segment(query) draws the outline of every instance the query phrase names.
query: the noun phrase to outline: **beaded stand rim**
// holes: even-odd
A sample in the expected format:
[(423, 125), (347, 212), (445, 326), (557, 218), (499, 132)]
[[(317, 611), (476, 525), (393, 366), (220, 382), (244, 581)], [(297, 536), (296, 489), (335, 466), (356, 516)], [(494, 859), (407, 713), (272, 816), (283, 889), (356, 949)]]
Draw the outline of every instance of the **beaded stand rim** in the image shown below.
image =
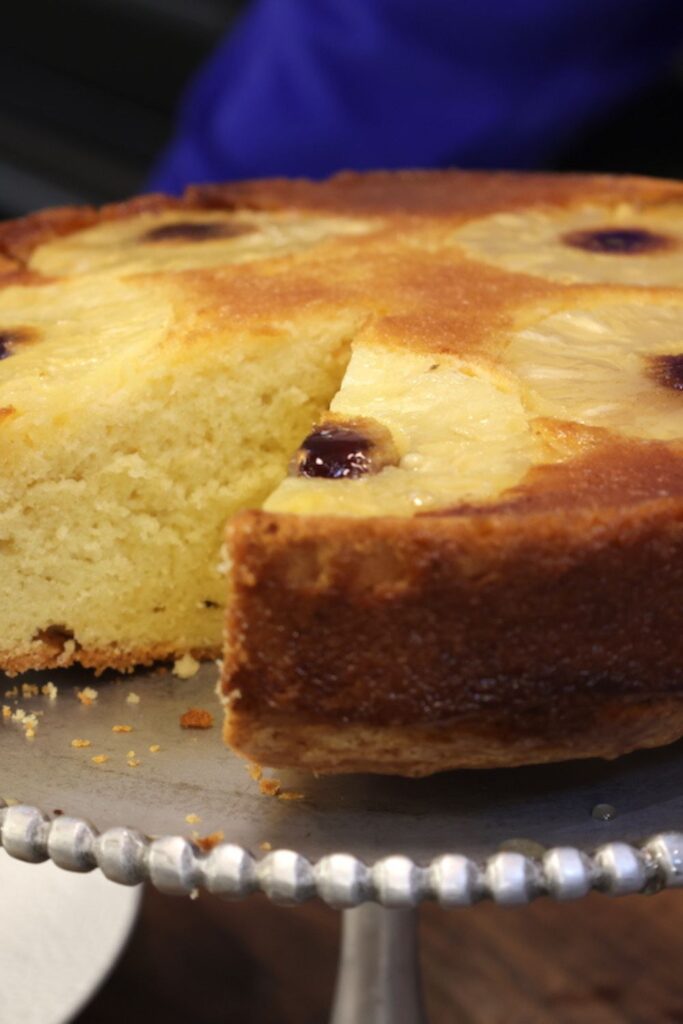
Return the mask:
[(101, 833), (85, 820), (67, 816), (50, 817), (31, 805), (3, 805), (0, 810), (0, 844), (11, 857), (35, 864), (49, 860), (65, 870), (84, 873), (99, 868), (109, 880), (129, 886), (148, 881), (161, 892), (185, 896), (201, 888), (227, 899), (241, 899), (259, 890), (278, 904), (296, 904), (317, 897), (336, 909), (350, 909), (370, 900), (389, 908), (413, 907), (425, 900), (434, 900), (445, 907), (466, 907), (486, 898), (506, 905), (525, 904), (542, 895), (559, 900), (577, 899), (595, 890), (614, 895), (648, 893), (683, 886), (683, 832), (659, 832), (639, 846), (613, 840), (598, 847), (590, 854), (569, 846), (549, 848), (539, 859), (514, 851), (497, 852), (481, 863), (458, 853), (443, 853), (424, 866), (401, 854), (387, 856), (370, 865), (347, 853), (327, 854), (314, 863), (293, 850), (279, 849), (257, 859), (244, 848), (224, 841), (206, 853), (187, 837), (173, 836), (152, 839), (135, 829), (117, 826)]

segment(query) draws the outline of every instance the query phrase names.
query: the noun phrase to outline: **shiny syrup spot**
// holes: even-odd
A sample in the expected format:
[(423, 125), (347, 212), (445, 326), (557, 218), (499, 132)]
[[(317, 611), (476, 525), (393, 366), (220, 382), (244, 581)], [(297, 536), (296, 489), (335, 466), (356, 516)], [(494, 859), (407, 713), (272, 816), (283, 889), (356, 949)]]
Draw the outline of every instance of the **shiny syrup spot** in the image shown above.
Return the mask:
[(142, 236), (141, 241), (154, 243), (173, 242), (198, 242), (220, 238), (229, 238), (244, 234), (252, 230), (251, 226), (237, 223), (232, 224), (215, 222), (203, 222), (190, 221), (167, 224), (150, 230)]
[(683, 391), (683, 354), (669, 355), (654, 356), (649, 358), (650, 373), (657, 383), (665, 387), (678, 391)]
[(590, 252), (613, 255), (637, 255), (659, 251), (672, 247), (672, 240), (666, 236), (638, 228), (603, 228), (588, 230), (575, 231), (562, 235), (562, 241), (566, 244)]
[(373, 441), (353, 428), (332, 424), (319, 427), (309, 434), (303, 442), (297, 456), (296, 471), (299, 476), (333, 479), (361, 477), (372, 470), (370, 454), (373, 447)]

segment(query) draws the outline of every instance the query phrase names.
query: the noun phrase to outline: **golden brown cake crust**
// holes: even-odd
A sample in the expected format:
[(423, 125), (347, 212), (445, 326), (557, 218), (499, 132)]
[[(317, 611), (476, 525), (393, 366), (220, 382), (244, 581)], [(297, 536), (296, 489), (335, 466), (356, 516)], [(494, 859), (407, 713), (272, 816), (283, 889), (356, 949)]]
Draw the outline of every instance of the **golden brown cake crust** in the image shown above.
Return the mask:
[(590, 757), (612, 759), (634, 750), (655, 747), (676, 741), (683, 733), (683, 699), (657, 697), (643, 701), (623, 699), (596, 701), (589, 715), (578, 713), (572, 723), (555, 723), (551, 715), (531, 717), (527, 729), (511, 728), (504, 714), (447, 720), (439, 725), (370, 725), (295, 719), (286, 714), (280, 716), (232, 711), (225, 717), (224, 740), (254, 762), (276, 768), (294, 766), (320, 774), (375, 773), (420, 777), (449, 769), (479, 769), (539, 764)]
[(186, 199), (204, 206), (245, 206), (272, 210), (285, 206), (347, 213), (431, 217), (468, 217), (537, 206), (568, 206), (592, 202), (660, 203), (681, 198), (683, 187), (678, 181), (632, 176), (498, 172), (409, 170), (405, 171), (358, 173), (344, 172), (322, 182), (286, 179), (257, 180), (219, 185), (194, 186), (187, 190)]
[(683, 577), (683, 499), (663, 499), (624, 509), (596, 508), (578, 510), (569, 518), (561, 510), (524, 515), (486, 515), (406, 520), (379, 519), (365, 522), (362, 532), (349, 520), (324, 518), (303, 523), (297, 518), (246, 512), (233, 523), (234, 591), (227, 632), (235, 639), (225, 665), (231, 688), (239, 690), (239, 711), (290, 712), (329, 721), (387, 724), (433, 723), (503, 708), (512, 727), (520, 727), (531, 709), (548, 708), (557, 719), (573, 713), (581, 702), (625, 694), (641, 698), (683, 689), (680, 618)]
[[(683, 601), (683, 464), (664, 445), (623, 443), (564, 464), (533, 470), (527, 482), (497, 507), (461, 507), (448, 514), (401, 519), (378, 518), (359, 524), (340, 518), (308, 518), (245, 513), (232, 524), (233, 598), (228, 620), (229, 651), (224, 670), (225, 692), (231, 695), (226, 735), (245, 755), (274, 764), (297, 764), (321, 771), (377, 770), (420, 774), (447, 768), (515, 764), (580, 756), (614, 756), (640, 746), (676, 740), (683, 730), (683, 642), (680, 611)], [(294, 728), (291, 744), (284, 738), (289, 723)], [(676, 710), (660, 718), (663, 707)]]
[[(57, 645), (44, 642), (32, 643), (30, 650), (23, 651), (17, 650), (0, 651), (0, 664), (4, 673), (11, 677), (35, 669), (67, 668), (77, 664), (93, 670), (98, 675), (109, 669), (125, 672), (131, 671), (138, 666), (150, 665), (156, 662), (174, 660), (188, 653), (186, 646), (175, 647), (161, 644), (145, 647), (133, 647), (122, 649), (113, 646), (105, 648), (93, 648), (77, 645)], [(198, 660), (215, 659), (220, 655), (220, 648), (192, 648), (189, 653)]]

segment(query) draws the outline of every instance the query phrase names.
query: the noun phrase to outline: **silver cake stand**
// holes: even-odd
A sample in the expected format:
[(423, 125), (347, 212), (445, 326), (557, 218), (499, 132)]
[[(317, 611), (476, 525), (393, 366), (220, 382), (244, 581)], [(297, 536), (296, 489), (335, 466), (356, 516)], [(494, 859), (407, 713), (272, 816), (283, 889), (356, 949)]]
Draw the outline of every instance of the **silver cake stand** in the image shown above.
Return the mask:
[[(232, 900), (260, 890), (277, 903), (291, 904), (317, 897), (344, 912), (339, 979), (332, 1017), (333, 1024), (414, 1024), (425, 1021), (420, 994), (414, 907), (430, 898), (447, 907), (464, 907), (486, 898), (505, 904), (525, 903), (540, 895), (573, 900), (595, 889), (619, 895), (683, 885), (683, 744), (637, 754), (612, 762), (577, 762), (553, 767), (451, 773), (419, 781), (368, 776), (315, 778), (302, 773), (280, 772), (281, 796), (264, 796), (243, 762), (223, 747), (215, 696), (216, 666), (206, 664), (195, 677), (183, 681), (164, 671), (97, 681), (98, 698), (89, 706), (78, 699), (76, 691), (94, 683), (88, 673), (64, 671), (0, 681), (6, 692), (18, 683), (18, 695), (0, 698), (11, 711), (40, 712), (35, 738), (27, 740), (22, 722), (2, 717), (0, 842), (9, 855), (28, 862), (51, 860), (66, 871), (86, 872), (99, 868), (108, 879), (130, 886), (146, 880), (165, 893), (188, 894), (199, 888)], [(179, 716), (191, 706), (213, 711), (217, 724), (205, 731), (180, 729)], [(21, 682), (44, 684), (50, 678), (59, 688), (59, 697), (22, 696)], [(206, 852), (197, 840), (220, 831), (225, 839)], [(130, 732), (112, 732), (116, 725), (133, 726)], [(89, 746), (72, 747), (72, 740), (88, 740)]]

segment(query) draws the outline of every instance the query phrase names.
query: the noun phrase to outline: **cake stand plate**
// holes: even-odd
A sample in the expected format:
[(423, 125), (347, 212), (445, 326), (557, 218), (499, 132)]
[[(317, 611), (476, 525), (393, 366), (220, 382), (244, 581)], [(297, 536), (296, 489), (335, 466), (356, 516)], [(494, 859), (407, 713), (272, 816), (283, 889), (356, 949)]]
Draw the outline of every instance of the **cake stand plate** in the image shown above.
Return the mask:
[[(239, 898), (259, 889), (281, 904), (318, 896), (336, 908), (360, 908), (345, 915), (341, 978), (333, 1021), (422, 1021), (415, 964), (414, 917), (407, 909), (430, 897), (447, 906), (464, 906), (486, 897), (505, 903), (524, 903), (539, 895), (574, 899), (595, 888), (615, 894), (653, 891), (683, 884), (683, 744), (631, 755), (614, 762), (591, 761), (500, 771), (461, 771), (418, 781), (374, 776), (320, 777), (278, 770), (279, 796), (264, 796), (245, 762), (223, 747), (220, 716), (214, 692), (218, 670), (209, 663), (187, 681), (161, 671), (94, 680), (87, 672), (65, 670), (0, 681), (9, 711), (39, 712), (35, 739), (26, 739), (24, 725), (5, 714), (2, 724), (0, 843), (11, 856), (36, 863), (48, 859), (71, 871), (90, 871), (98, 866), (109, 879), (131, 885), (148, 880), (163, 892), (186, 894), (201, 887), (224, 897)], [(211, 711), (216, 723), (206, 731), (180, 728), (180, 715), (192, 707)], [(50, 680), (59, 688), (57, 699), (22, 693), (22, 682), (41, 685)], [(91, 704), (78, 700), (78, 691), (90, 685), (98, 691)], [(131, 726), (131, 731), (112, 731), (114, 726)]]

